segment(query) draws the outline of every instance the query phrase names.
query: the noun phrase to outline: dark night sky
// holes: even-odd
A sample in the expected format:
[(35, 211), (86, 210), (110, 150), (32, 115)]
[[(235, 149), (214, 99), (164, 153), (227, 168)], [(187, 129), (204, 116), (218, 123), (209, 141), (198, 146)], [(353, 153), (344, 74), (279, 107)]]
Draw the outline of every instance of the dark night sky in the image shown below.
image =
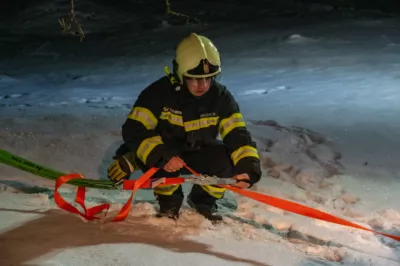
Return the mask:
[[(313, 16), (335, 12), (365, 12), (374, 10), (374, 12), (396, 13), (400, 13), (400, 2), (397, 0), (372, 0), (368, 1), (362, 0), (252, 0), (248, 1), (228, 0), (210, 1), (212, 0), (171, 0), (170, 2), (174, 11), (186, 13), (191, 16), (195, 16), (203, 20), (212, 21), (219, 21), (240, 19), (243, 20), (255, 20), (271, 16)], [(151, 24), (151, 20), (156, 20), (165, 15), (166, 6), (164, 0), (121, 0), (117, 1), (101, 0), (77, 0), (75, 4), (78, 16), (82, 14), (81, 20), (89, 20), (97, 15), (103, 17), (107, 16), (107, 11), (118, 13), (122, 16), (140, 16), (142, 21)], [(41, 0), (37, 1), (29, 0), (16, 0), (14, 1), (6, 0), (2, 2), (0, 10), (1, 16), (7, 26), (12, 26), (16, 23), (24, 22), (24, 20), (35, 20), (47, 15), (54, 17), (61, 16), (69, 10), (70, 0)], [(253, 12), (263, 10), (263, 12), (256, 14)], [(5, 32), (13, 30), (8, 27)], [(102, 23), (111, 23), (102, 21)]]
[[(377, 1), (351, 0), (252, 0), (245, 1), (240, 0), (221, 0), (217, 1), (207, 0), (169, 0), (172, 10), (190, 17), (189, 23), (193, 25), (209, 26), (227, 22), (264, 24), (270, 27), (285, 27), (282, 23), (297, 24), (286, 18), (306, 20), (312, 24), (340, 19), (392, 17), (400, 15), (400, 5), (398, 0), (381, 0)], [(108, 36), (120, 36), (128, 33), (138, 33), (159, 28), (165, 23), (174, 26), (184, 25), (188, 22), (185, 17), (167, 14), (166, 0), (121, 0), (117, 1), (101, 0), (75, 0), (75, 14), (86, 36), (93, 39)], [(68, 18), (71, 10), (70, 0), (20, 0), (10, 1), (2, 1), (0, 11), (1, 15), (0, 28), (0, 57), (10, 56), (21, 51), (28, 43), (37, 41), (41, 42), (56, 39), (64, 38), (77, 32), (75, 28), (63, 33), (57, 19), (63, 17)]]

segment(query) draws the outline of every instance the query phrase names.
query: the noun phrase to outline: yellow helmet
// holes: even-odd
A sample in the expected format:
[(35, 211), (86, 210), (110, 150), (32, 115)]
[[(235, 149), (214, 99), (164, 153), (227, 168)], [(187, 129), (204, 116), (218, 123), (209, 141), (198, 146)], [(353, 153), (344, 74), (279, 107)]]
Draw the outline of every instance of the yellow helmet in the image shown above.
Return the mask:
[(198, 78), (203, 78), (215, 76), (221, 72), (221, 64), (219, 52), (211, 40), (204, 36), (193, 33), (183, 39), (178, 45), (176, 50), (175, 65), (175, 73), (181, 82), (183, 82), (183, 76)]

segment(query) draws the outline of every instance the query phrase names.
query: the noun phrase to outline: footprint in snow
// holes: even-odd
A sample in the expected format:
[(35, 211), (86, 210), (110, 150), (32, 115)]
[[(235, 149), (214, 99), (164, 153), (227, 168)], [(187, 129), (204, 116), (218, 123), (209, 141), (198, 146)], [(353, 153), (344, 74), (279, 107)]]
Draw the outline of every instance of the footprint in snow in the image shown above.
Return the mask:
[(245, 91), (242, 93), (239, 94), (244, 95), (263, 95), (278, 91), (284, 90), (288, 90), (292, 89), (292, 87), (282, 85), (284, 86), (278, 86), (274, 88), (270, 89), (266, 89), (250, 90)]
[(77, 102), (82, 104), (86, 104), (99, 103), (109, 101), (113, 99), (109, 97), (95, 97), (93, 98), (73, 98), (73, 100)]
[(10, 94), (0, 95), (0, 99), (11, 99), (18, 98), (29, 95), (29, 93), (24, 93), (20, 94)]

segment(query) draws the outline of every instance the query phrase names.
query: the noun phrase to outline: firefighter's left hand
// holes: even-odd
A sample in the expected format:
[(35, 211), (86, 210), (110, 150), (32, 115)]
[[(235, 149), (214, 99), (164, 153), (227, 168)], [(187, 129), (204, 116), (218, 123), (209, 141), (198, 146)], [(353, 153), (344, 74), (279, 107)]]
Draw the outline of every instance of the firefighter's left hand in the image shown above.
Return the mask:
[(108, 178), (115, 183), (117, 183), (124, 179), (126, 180), (130, 178), (130, 176), (134, 170), (134, 168), (132, 164), (123, 156), (122, 156), (118, 158), (115, 158), (111, 165), (107, 168), (108, 174)]
[[(233, 185), (233, 186), (244, 189), (247, 188), (249, 188), (251, 185), (249, 181), (250, 181), (250, 178), (248, 174), (240, 174), (235, 176), (232, 178), (238, 181), (236, 184)], [(241, 180), (246, 180), (244, 181), (240, 181)]]

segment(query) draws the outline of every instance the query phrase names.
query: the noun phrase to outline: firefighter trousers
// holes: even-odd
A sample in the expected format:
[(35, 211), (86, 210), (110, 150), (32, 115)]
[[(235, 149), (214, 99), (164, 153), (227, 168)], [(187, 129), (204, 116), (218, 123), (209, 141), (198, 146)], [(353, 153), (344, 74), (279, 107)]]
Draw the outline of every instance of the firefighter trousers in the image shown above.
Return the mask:
[[(234, 174), (234, 167), (227, 146), (220, 142), (216, 142), (197, 150), (181, 152), (180, 157), (191, 168), (198, 173), (207, 175), (216, 176), (220, 178), (232, 178)], [(218, 186), (210, 185), (200, 185), (194, 184), (191, 189), (189, 196), (192, 202), (195, 204), (214, 205), (217, 200), (223, 198), (226, 189)], [(156, 187), (154, 190), (155, 197), (159, 200), (175, 201), (177, 204), (182, 203), (184, 196), (181, 184), (177, 185), (173, 185)], [(171, 173), (161, 169), (152, 176), (154, 177), (177, 177), (180, 175), (184, 175), (191, 174), (185, 167), (179, 171)], [(143, 172), (147, 171), (148, 169), (139, 163), (139, 166)]]

